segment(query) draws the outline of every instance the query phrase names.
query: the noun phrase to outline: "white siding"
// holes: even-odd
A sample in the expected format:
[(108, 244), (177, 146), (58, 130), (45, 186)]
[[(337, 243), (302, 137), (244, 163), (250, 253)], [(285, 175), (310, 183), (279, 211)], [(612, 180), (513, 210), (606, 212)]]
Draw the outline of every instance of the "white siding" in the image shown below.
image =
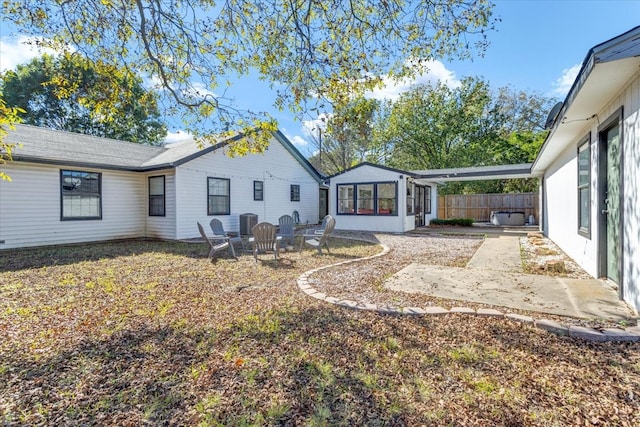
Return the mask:
[[(598, 125), (617, 111), (622, 106), (624, 110), (623, 135), (623, 233), (622, 237), (623, 257), (622, 273), (623, 277), (623, 299), (636, 310), (640, 310), (640, 240), (640, 77), (637, 73), (632, 82), (605, 107), (597, 113), (598, 120), (587, 126), (580, 134), (576, 135), (573, 144), (545, 171), (545, 183), (544, 206), (545, 218), (543, 228), (546, 234), (594, 278), (598, 275), (598, 250), (607, 250), (598, 246), (599, 237), (597, 196), (598, 192)], [(580, 236), (577, 231), (577, 144), (591, 131), (591, 158), (592, 162), (591, 175), (591, 237), (587, 238)]]
[[(329, 213), (336, 218), (336, 229), (388, 232), (402, 232), (415, 229), (415, 215), (406, 216), (406, 174), (369, 165), (363, 165), (331, 178), (329, 196)], [(397, 184), (397, 201), (398, 215), (386, 216), (337, 214), (337, 184), (362, 184), (375, 182), (393, 182)]]
[[(0, 249), (20, 247), (61, 244), (144, 236), (145, 204), (140, 202), (145, 200), (146, 193), (143, 175), (139, 174), (87, 168), (43, 165), (16, 162), (6, 165), (1, 169), (12, 177), (12, 182), (0, 181), (0, 242)], [(102, 220), (61, 220), (60, 210), (61, 204), (60, 169), (89, 171), (102, 173)]]
[[(265, 221), (276, 223), (281, 215), (287, 214), (291, 215), (294, 209), (299, 212), (301, 223), (318, 223), (319, 184), (285, 148), (273, 138), (265, 154), (252, 154), (240, 157), (230, 157), (221, 150), (209, 153), (177, 167), (175, 177), (177, 199), (176, 222), (178, 239), (190, 238), (199, 236), (196, 224), (197, 220), (207, 227), (212, 218), (220, 218), (227, 232), (239, 232), (239, 214), (252, 213), (258, 215), (258, 222)], [(207, 216), (207, 177), (230, 179), (230, 215)], [(264, 201), (253, 201), (253, 181), (264, 181)], [(300, 202), (290, 201), (290, 187), (293, 183), (300, 186)]]
[(624, 256), (622, 269), (623, 279), (624, 300), (640, 312), (640, 77), (637, 76), (635, 80), (625, 92), (620, 102), (625, 106), (623, 131), (624, 137), (623, 159), (624, 169), (623, 189), (624, 193), (623, 222), (623, 252)]
[[(577, 168), (577, 147), (589, 131), (586, 128), (584, 133), (577, 137), (574, 143), (565, 150), (562, 154), (547, 170), (545, 175), (546, 197), (544, 202), (547, 219), (545, 223), (545, 234), (589, 273), (595, 276), (597, 272), (597, 233), (594, 226), (596, 202), (595, 195), (595, 185), (593, 179), (591, 187), (591, 207), (592, 211), (591, 222), (591, 238), (586, 238), (578, 234)], [(595, 172), (595, 166), (597, 146), (597, 137), (592, 134), (591, 158), (592, 164), (592, 176)]]
[[(149, 173), (145, 176), (145, 181), (147, 202), (145, 210), (146, 214), (146, 237), (165, 239), (176, 239), (176, 198), (175, 171), (171, 169), (169, 170), (157, 171)], [(148, 177), (165, 175), (165, 216), (148, 216)]]

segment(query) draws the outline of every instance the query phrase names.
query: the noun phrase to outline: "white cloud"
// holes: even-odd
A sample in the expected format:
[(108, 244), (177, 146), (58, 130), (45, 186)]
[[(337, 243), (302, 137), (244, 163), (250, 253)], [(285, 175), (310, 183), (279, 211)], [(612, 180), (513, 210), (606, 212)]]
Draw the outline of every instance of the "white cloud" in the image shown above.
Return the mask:
[(16, 38), (14, 37), (2, 37), (0, 40), (0, 71), (13, 70), (19, 65), (27, 63), (32, 59), (45, 53), (52, 54), (56, 54), (55, 50), (51, 49), (38, 47), (34, 41), (36, 39), (21, 35)]
[(306, 120), (302, 122), (302, 130), (305, 136), (313, 138), (317, 138), (320, 132), (322, 132), (326, 130), (328, 120), (330, 119), (331, 115), (326, 113), (320, 113), (317, 118), (310, 120)]
[(170, 144), (190, 139), (193, 139), (193, 135), (185, 131), (179, 130), (173, 131), (175, 132), (168, 131), (166, 136), (164, 140), (165, 144)]
[(566, 96), (578, 75), (579, 72), (582, 66), (581, 64), (577, 64), (567, 69), (564, 69), (561, 76), (554, 82), (553, 87), (552, 94), (554, 95), (563, 97)]
[(303, 137), (298, 135), (291, 135), (286, 129), (282, 128), (280, 130), (291, 143), (295, 146), (299, 148), (302, 148), (307, 146), (308, 145), (308, 141)]
[(297, 147), (305, 147), (308, 145), (308, 141), (302, 137), (297, 135), (290, 138), (289, 138), (293, 145)]
[(397, 80), (387, 77), (383, 77), (383, 86), (367, 94), (367, 97), (382, 100), (397, 100), (401, 93), (408, 91), (413, 87), (420, 84), (429, 84), (434, 85), (439, 81), (453, 88), (460, 86), (460, 81), (455, 77), (455, 72), (448, 70), (442, 62), (438, 61), (425, 61), (420, 63), (407, 64), (416, 68), (416, 75), (411, 78), (405, 78)]

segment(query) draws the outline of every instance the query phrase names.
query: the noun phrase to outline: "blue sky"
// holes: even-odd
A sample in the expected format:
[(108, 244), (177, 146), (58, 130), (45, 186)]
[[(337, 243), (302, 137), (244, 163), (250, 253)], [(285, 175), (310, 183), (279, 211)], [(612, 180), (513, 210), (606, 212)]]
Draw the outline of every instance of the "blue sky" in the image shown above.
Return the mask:
[[(490, 45), (482, 58), (476, 58), (472, 61), (436, 62), (431, 64), (429, 74), (400, 85), (389, 85), (371, 96), (379, 98), (393, 98), (416, 82), (422, 83), (439, 79), (454, 85), (461, 78), (469, 76), (480, 76), (489, 81), (493, 89), (509, 85), (515, 89), (534, 92), (562, 100), (573, 81), (582, 61), (590, 48), (622, 33), (640, 24), (640, 0), (582, 1), (508, 0), (495, 1), (494, 15), (502, 20), (496, 24), (496, 30), (488, 34)], [(233, 90), (232, 96), (241, 107), (270, 111), (279, 122), (280, 128), (305, 155), (311, 155), (316, 148), (309, 135), (317, 117), (309, 115), (301, 121), (295, 119), (293, 114), (286, 112), (277, 112), (272, 107), (273, 95), (269, 89), (255, 79), (247, 78)], [(0, 35), (0, 69), (14, 68), (15, 64), (25, 62), (35, 54), (19, 44), (17, 35), (8, 33), (4, 25)], [(171, 127), (172, 136), (179, 128)]]

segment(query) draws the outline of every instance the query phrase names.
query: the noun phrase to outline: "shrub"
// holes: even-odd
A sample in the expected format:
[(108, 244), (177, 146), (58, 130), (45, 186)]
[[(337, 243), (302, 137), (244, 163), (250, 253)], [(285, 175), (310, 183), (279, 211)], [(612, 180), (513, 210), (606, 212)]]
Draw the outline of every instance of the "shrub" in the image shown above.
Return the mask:
[(451, 219), (434, 219), (430, 220), (430, 226), (459, 226), (470, 227), (473, 223), (473, 219), (469, 218), (453, 218)]

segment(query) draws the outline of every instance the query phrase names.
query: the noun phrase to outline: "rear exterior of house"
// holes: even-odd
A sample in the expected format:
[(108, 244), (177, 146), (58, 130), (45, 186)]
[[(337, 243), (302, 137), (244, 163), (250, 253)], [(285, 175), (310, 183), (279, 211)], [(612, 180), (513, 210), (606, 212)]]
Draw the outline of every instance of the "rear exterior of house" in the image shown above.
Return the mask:
[(336, 228), (343, 230), (356, 230), (401, 233), (429, 223), (430, 219), (435, 218), (437, 214), (435, 203), (437, 199), (437, 186), (432, 183), (417, 184), (411, 173), (400, 170), (367, 163), (363, 163), (330, 178), (329, 213), (336, 218)]
[(605, 278), (618, 288), (620, 297), (636, 310), (640, 310), (640, 58), (640, 26), (595, 47), (587, 55), (581, 71), (554, 121), (547, 139), (532, 168), (533, 173), (541, 176), (542, 231), (594, 277)]
[[(239, 217), (246, 212), (257, 215), (258, 222), (265, 221), (277, 224), (279, 217), (286, 214), (291, 215), (294, 210), (298, 211), (301, 223), (318, 224), (319, 184), (318, 178), (314, 176), (296, 160), (283, 144), (273, 139), (264, 154), (254, 154), (231, 158), (221, 150), (214, 151), (179, 166), (175, 169), (175, 181), (177, 198), (176, 223), (175, 231), (177, 240), (196, 236), (195, 220), (208, 224), (213, 217), (221, 220), (226, 230), (238, 232), (240, 228)], [(225, 193), (224, 188), (228, 188), (229, 197), (215, 195), (219, 188)], [(209, 202), (215, 205), (209, 208)]]
[(207, 225), (212, 218), (221, 219), (227, 231), (239, 231), (239, 214), (254, 213), (259, 221), (277, 222), (278, 216), (298, 210), (302, 222), (318, 223), (319, 175), (281, 133), (275, 131), (269, 147), (264, 153), (232, 158), (223, 153), (228, 140), (200, 151), (191, 140), (165, 147), (154, 147), (22, 125), (7, 136), (7, 142), (21, 144), (14, 149), (14, 161), (1, 166), (1, 170), (11, 177), (12, 182), (0, 181), (0, 249), (145, 237), (168, 239), (183, 239), (199, 237), (196, 220)]
[[(113, 239), (145, 237), (146, 206), (143, 202), (147, 196), (144, 175), (121, 171), (67, 164), (53, 165), (25, 162), (16, 162), (3, 166), (1, 170), (11, 176), (12, 182), (0, 181), (0, 249), (73, 243)], [(62, 173), (68, 171), (88, 172), (85, 182), (95, 181), (97, 188), (95, 194), (100, 194), (101, 203), (85, 207), (86, 215), (82, 212), (83, 207), (79, 206), (63, 213), (62, 208)], [(87, 200), (97, 198), (87, 193)]]

